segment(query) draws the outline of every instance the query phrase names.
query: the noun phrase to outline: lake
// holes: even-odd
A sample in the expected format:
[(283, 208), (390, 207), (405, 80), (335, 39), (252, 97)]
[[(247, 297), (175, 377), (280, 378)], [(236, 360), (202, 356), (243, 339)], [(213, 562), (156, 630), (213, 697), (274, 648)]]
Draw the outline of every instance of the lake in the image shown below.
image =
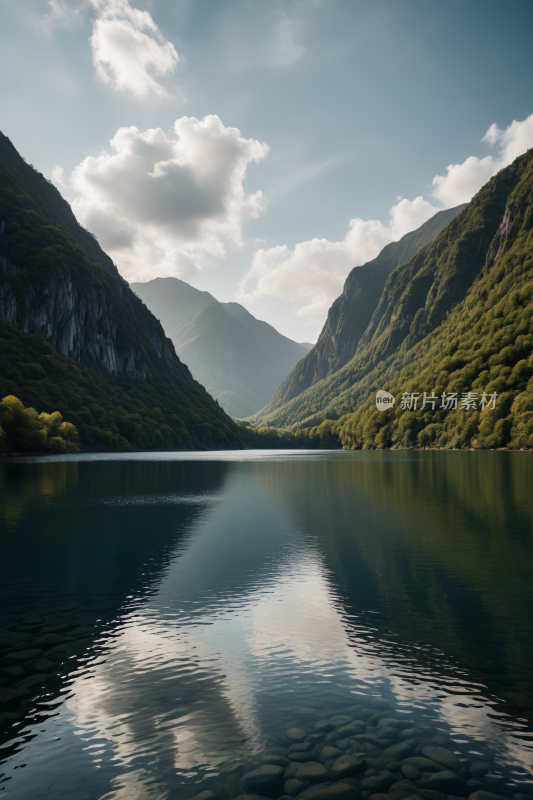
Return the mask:
[(416, 794), (425, 798), (466, 797), (479, 789), (508, 798), (533, 795), (533, 461), (531, 452), (432, 452), (250, 451), (221, 453), (154, 453), (13, 458), (0, 462), (1, 589), (0, 602), (0, 798), (52, 800), (160, 800), (168, 798), (230, 800), (246, 793), (272, 798), (301, 793), (309, 800), (365, 798), (390, 794), (396, 800)]

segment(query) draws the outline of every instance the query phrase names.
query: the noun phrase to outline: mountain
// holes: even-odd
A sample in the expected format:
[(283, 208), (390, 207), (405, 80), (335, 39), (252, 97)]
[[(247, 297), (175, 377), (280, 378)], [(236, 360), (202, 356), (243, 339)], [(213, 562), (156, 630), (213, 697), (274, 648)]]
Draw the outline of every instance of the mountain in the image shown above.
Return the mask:
[[(270, 415), (273, 425), (304, 429), (298, 435), (307, 446), (341, 446), (349, 449), (394, 447), (479, 448), (533, 448), (533, 148), (493, 177), (428, 247), (395, 269), (387, 279), (380, 301), (352, 359), (334, 374), (320, 381)], [(382, 388), (397, 398), (394, 406), (383, 412), (376, 408), (375, 393)], [(462, 395), (472, 392), (473, 407), (461, 408)], [(423, 393), (436, 395), (436, 404), (423, 406)], [(483, 396), (495, 395), (493, 404), (482, 403)], [(455, 394), (458, 400), (457, 409), (447, 396)], [(405, 393), (410, 403), (400, 402)]]
[(405, 235), (398, 241), (385, 246), (376, 258), (359, 267), (353, 268), (346, 279), (342, 294), (334, 302), (329, 310), (327, 320), (316, 344), (278, 387), (269, 403), (257, 416), (257, 421), (262, 422), (270, 418), (273, 413), (284, 404), (321, 380), (336, 372), (352, 358), (378, 304), (388, 277), (398, 266), (425, 248), (465, 206), (461, 205), (455, 208), (438, 212), (418, 229)]
[(282, 335), (266, 322), (258, 320), (237, 302), (221, 303), (207, 292), (199, 291), (183, 281), (175, 278), (157, 278), (146, 283), (132, 283), (131, 287), (161, 322), (166, 333), (172, 340), (180, 359), (187, 364), (193, 374), (233, 417), (246, 417), (257, 412), (267, 403), (278, 386), (312, 345), (297, 343)]
[(65, 420), (77, 426), (84, 444), (93, 446), (193, 448), (243, 446), (237, 427), (192, 375), (176, 355), (172, 342), (166, 337), (160, 323), (131, 290), (93, 236), (78, 224), (68, 204), (51, 184), (19, 155), (9, 139), (0, 133), (0, 321), (0, 397), (11, 394), (42, 411), (60, 410)]

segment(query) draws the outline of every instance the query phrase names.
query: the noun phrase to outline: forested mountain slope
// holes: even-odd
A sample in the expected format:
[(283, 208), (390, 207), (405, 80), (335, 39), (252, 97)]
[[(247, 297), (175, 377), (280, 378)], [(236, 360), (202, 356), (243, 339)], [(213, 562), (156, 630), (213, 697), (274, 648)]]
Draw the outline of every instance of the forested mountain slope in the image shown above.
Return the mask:
[[(11, 324), (1, 326), (3, 359), (0, 374), (0, 395), (14, 394), (26, 405), (34, 403), (43, 411), (58, 410), (79, 428), (84, 444), (123, 447), (212, 447), (243, 446), (236, 426), (220, 407), (192, 377), (187, 367), (181, 363), (158, 321), (131, 290), (93, 237), (78, 225), (67, 203), (42, 175), (22, 159), (8, 139), (0, 134), (0, 319)], [(79, 408), (89, 409), (86, 425), (78, 412)]]
[(238, 303), (220, 303), (210, 293), (197, 290), (185, 282), (175, 278), (157, 278), (147, 283), (132, 283), (131, 287), (158, 318), (173, 342), (180, 358), (190, 369), (193, 374), (233, 417), (245, 417), (255, 413), (266, 404), (279, 384), (308, 350), (308, 345), (297, 343), (282, 335), (267, 323), (257, 319)]
[[(517, 247), (521, 259), (529, 258), (530, 205), (533, 186), (533, 151), (529, 151), (491, 179), (464, 209), (437, 237), (429, 246), (393, 271), (387, 280), (381, 299), (369, 325), (358, 346), (356, 354), (342, 369), (318, 383), (261, 420), (261, 424), (295, 428), (315, 426), (325, 419), (334, 420), (357, 409), (376, 388), (388, 388), (379, 384), (391, 379), (416, 358), (421, 351), (412, 349), (420, 342), (440, 341), (436, 351), (449, 349), (448, 332), (441, 342), (440, 337), (452, 314), (464, 314), (467, 327), (473, 323), (464, 298), (471, 298), (483, 279), (485, 296), (497, 297), (497, 287), (508, 271), (507, 292), (522, 281), (519, 264), (508, 260), (505, 254)], [(479, 348), (491, 348), (492, 322), (476, 342)], [(490, 313), (483, 306), (482, 297), (475, 300), (480, 314)], [(423, 360), (416, 366), (422, 373), (427, 365)], [(462, 324), (463, 317), (454, 316), (455, 324)]]
[(393, 270), (432, 242), (435, 238), (465, 206), (461, 206), (439, 212), (418, 229), (403, 236), (399, 241), (387, 245), (376, 258), (362, 266), (353, 268), (346, 279), (342, 294), (334, 302), (329, 310), (327, 320), (316, 344), (279, 386), (267, 406), (257, 416), (258, 421), (264, 420), (276, 409), (322, 379), (336, 372), (352, 358), (378, 304), (387, 279)]

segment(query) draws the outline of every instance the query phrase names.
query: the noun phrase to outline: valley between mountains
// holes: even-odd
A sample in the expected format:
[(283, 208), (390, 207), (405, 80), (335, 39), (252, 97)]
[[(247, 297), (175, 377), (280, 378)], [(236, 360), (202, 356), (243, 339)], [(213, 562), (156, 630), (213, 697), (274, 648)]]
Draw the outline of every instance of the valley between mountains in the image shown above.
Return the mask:
[[(494, 176), (468, 204), (439, 212), (421, 227), (384, 248), (373, 261), (353, 267), (315, 345), (292, 341), (236, 303), (224, 303), (174, 277), (129, 285), (90, 233), (81, 227), (58, 190), (22, 158), (6, 136), (0, 135), (0, 397), (15, 396), (38, 412), (60, 412), (64, 421), (76, 426), (82, 447), (90, 449), (223, 449), (254, 447), (403, 448), (533, 448), (533, 149)], [(468, 408), (439, 403), (422, 407), (423, 394), (439, 397), (473, 395), (477, 401)], [(377, 390), (387, 390), (397, 402), (381, 412), (374, 401)], [(493, 404), (479, 400), (494, 395)]]

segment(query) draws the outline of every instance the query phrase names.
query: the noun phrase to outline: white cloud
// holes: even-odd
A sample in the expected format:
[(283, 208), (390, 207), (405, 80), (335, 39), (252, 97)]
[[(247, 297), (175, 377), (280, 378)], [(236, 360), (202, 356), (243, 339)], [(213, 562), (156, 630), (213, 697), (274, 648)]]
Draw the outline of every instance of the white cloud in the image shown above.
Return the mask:
[(481, 141), (492, 145), (496, 144), (501, 137), (502, 133), (500, 129), (496, 123), (492, 123), (484, 136)]
[(179, 58), (174, 46), (164, 38), (159, 29), (148, 12), (132, 8), (127, 0), (91, 0), (98, 10), (99, 15), (93, 26), (93, 31), (90, 40), (92, 50), (93, 60), (98, 76), (118, 90), (131, 92), (140, 98), (150, 95), (164, 96), (167, 91), (155, 80), (154, 76), (164, 76), (173, 72)]
[(296, 315), (306, 324), (314, 326), (322, 323), (332, 302), (341, 293), (345, 279), (352, 268), (361, 265), (375, 257), (385, 245), (400, 238), (407, 232), (417, 228), (438, 211), (420, 196), (413, 201), (403, 199), (389, 211), (391, 218), (389, 227), (377, 220), (354, 219), (350, 221), (347, 233), (342, 241), (334, 242), (317, 238), (297, 244), (292, 251), (285, 245), (256, 251), (252, 264), (240, 284), (238, 298), (245, 303), (266, 297), (291, 298), (294, 304), (299, 306)]
[(433, 178), (433, 196), (449, 207), (468, 202), (490, 178), (533, 146), (533, 114), (522, 121), (513, 121), (503, 132), (494, 122), (489, 128), (483, 137), (482, 141), (492, 146), (499, 144), (499, 154), (494, 158), (491, 154), (481, 159), (471, 155), (462, 164), (448, 165), (446, 175), (438, 175)]
[(72, 186), (79, 194), (72, 206), (79, 220), (97, 236), (104, 249), (109, 252), (127, 279), (148, 280), (156, 276), (173, 275), (187, 276), (200, 268), (207, 257), (225, 255), (227, 242), (238, 247), (241, 243), (241, 226), (246, 219), (257, 217), (263, 209), (262, 192), (245, 195), (243, 184), (248, 163), (260, 161), (268, 152), (268, 146), (255, 140), (243, 138), (237, 128), (225, 128), (218, 116), (208, 115), (201, 121), (193, 117), (182, 117), (173, 124), (175, 137), (166, 135), (161, 128), (141, 132), (136, 127), (120, 128), (111, 142), (114, 152), (86, 158), (72, 174)]
[(390, 215), (391, 219), (390, 226), (395, 235), (395, 239), (400, 238), (407, 233), (418, 228), (435, 214), (439, 209), (433, 206), (419, 195), (412, 201), (399, 197), (397, 204), (390, 209)]
[[(315, 238), (309, 241), (298, 243), (291, 251), (286, 245), (257, 250), (251, 266), (240, 283), (238, 297), (244, 303), (267, 298), (290, 299), (295, 315), (311, 327), (322, 323), (332, 302), (341, 293), (344, 282), (350, 270), (375, 257), (385, 245), (418, 228), (439, 210), (421, 196), (411, 202), (400, 195), (391, 209), (389, 226), (377, 220), (352, 219), (344, 240), (336, 242)], [(481, 158), (470, 156), (461, 164), (449, 165), (445, 175), (436, 175), (433, 179), (433, 196), (448, 208), (469, 201), (494, 174), (511, 163), (533, 145), (533, 114), (523, 121), (513, 121), (503, 132), (495, 123), (490, 126), (482, 141), (492, 146), (499, 145), (498, 155)]]
[(52, 180), (57, 184), (66, 187), (65, 179), (64, 170), (60, 165), (56, 165), (52, 171)]

